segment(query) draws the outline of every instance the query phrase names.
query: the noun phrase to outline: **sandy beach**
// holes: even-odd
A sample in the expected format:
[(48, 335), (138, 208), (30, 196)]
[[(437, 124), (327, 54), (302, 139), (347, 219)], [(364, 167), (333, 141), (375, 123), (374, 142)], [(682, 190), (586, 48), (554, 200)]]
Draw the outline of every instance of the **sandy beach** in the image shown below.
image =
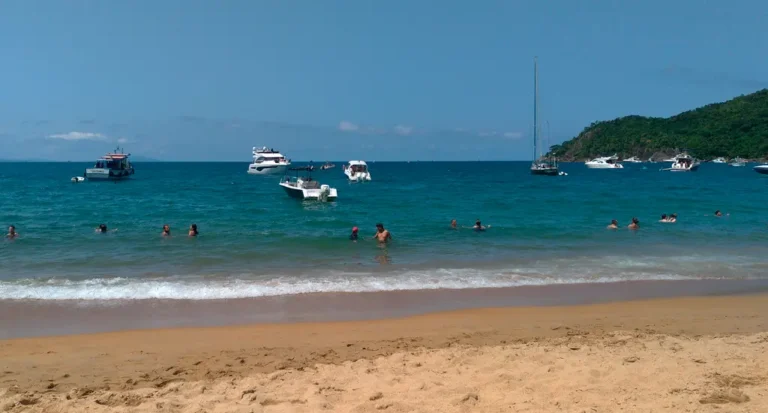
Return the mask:
[(164, 329), (3, 340), (0, 344), (0, 410), (11, 412), (316, 412), (321, 411), (344, 412), (606, 412), (617, 411), (768, 412), (768, 295), (753, 295), (664, 299), (575, 306), (471, 309), (381, 320)]

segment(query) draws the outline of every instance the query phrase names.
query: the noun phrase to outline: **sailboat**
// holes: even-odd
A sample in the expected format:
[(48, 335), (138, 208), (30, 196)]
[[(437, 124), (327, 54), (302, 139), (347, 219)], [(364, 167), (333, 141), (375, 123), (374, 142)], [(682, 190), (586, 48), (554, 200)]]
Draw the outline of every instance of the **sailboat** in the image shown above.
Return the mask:
[(538, 122), (538, 84), (537, 61), (537, 57), (534, 60), (534, 123), (533, 146), (533, 159), (530, 170), (532, 174), (537, 175), (557, 176), (559, 173), (556, 159), (552, 157), (547, 158), (543, 156), (539, 156), (538, 149), (538, 131), (539, 127)]

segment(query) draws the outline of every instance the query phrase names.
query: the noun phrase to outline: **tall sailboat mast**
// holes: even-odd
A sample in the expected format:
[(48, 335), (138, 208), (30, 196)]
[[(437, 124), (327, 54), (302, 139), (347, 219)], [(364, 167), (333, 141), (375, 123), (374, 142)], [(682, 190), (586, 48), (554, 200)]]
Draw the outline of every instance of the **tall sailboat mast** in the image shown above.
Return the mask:
[(538, 157), (537, 151), (538, 131), (538, 113), (537, 115), (538, 107), (538, 86), (537, 63), (537, 56), (534, 59), (534, 115), (533, 152), (533, 162), (536, 162)]

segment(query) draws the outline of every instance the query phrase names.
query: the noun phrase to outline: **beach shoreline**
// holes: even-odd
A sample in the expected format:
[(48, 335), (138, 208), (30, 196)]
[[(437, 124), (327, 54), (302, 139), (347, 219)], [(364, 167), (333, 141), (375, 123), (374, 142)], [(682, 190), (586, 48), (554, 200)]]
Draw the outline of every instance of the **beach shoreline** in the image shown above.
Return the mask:
[[(147, 411), (216, 411), (202, 405), (209, 402), (231, 411), (246, 407), (253, 411), (356, 411), (342, 399), (321, 395), (309, 396), (295, 387), (307, 380), (324, 387), (323, 380), (347, 380), (345, 386), (370, 379), (400, 362), (401, 378), (384, 385), (380, 376), (371, 389), (361, 384), (361, 402), (375, 412), (374, 396), (383, 391), (395, 411), (408, 411), (406, 400), (396, 394), (400, 385), (433, 387), (424, 376), (412, 383), (409, 374), (418, 365), (447, 363), (458, 356), (472, 370), (472, 363), (503, 370), (506, 358), (536, 370), (534, 376), (544, 374), (552, 354), (570, 363), (588, 363), (576, 371), (560, 370), (573, 380), (591, 376), (593, 370), (607, 374), (606, 360), (616, 360), (623, 370), (629, 364), (645, 366), (640, 377), (658, 369), (672, 381), (688, 380), (695, 369), (701, 383), (714, 383), (713, 375), (740, 374), (749, 384), (765, 383), (764, 368), (768, 362), (768, 295), (764, 294), (667, 298), (569, 306), (477, 308), (377, 320), (257, 324), (233, 326), (155, 329), (3, 340), (0, 344), (3, 371), (0, 380), (0, 399), (12, 411), (80, 410), (86, 404), (100, 411), (129, 406)], [(475, 384), (463, 394), (451, 395), (451, 406), (440, 408), (438, 400), (425, 400), (421, 411), (463, 411), (454, 399), (469, 395), (472, 403), (490, 402), (482, 384)], [(751, 401), (734, 404), (755, 409), (767, 402), (765, 393), (744, 384), (725, 390), (748, 396)], [(670, 398), (706, 399), (716, 388), (687, 389), (681, 381), (678, 393), (662, 390)], [(455, 367), (435, 372), (447, 390), (465, 380)], [(599, 381), (605, 385), (646, 386), (622, 375), (624, 381)], [(671, 358), (702, 359), (672, 368), (663, 364)], [(231, 393), (259, 395), (259, 399), (245, 404)], [(490, 387), (511, 380), (488, 377), (483, 378)], [(277, 404), (277, 392), (294, 394), (291, 399)], [(561, 396), (562, 406), (576, 407), (571, 396)], [(223, 386), (231, 390), (204, 395), (206, 390)], [(273, 388), (275, 375), (282, 377), (283, 387)], [(505, 411), (494, 404), (480, 411)], [(530, 394), (554, 389), (544, 386)], [(165, 410), (156, 406), (177, 406)]]
[(768, 280), (707, 280), (639, 281), (560, 284), (495, 288), (411, 290), (349, 293), (316, 293), (234, 299), (204, 300), (0, 300), (0, 339), (52, 336), (163, 328), (230, 326), (273, 323), (360, 321), (397, 318), (441, 312), (494, 307), (568, 306), (663, 298), (749, 294), (768, 292)]

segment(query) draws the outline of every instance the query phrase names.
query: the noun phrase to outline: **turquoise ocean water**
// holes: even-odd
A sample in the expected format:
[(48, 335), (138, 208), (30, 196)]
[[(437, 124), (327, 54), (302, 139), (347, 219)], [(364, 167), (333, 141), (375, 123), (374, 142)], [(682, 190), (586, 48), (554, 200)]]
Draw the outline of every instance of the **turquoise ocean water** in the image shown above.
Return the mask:
[[(314, 177), (339, 189), (339, 200), (334, 203), (301, 202), (288, 197), (277, 184), (279, 177), (246, 175), (247, 163), (136, 163), (135, 179), (118, 183), (100, 182), (70, 183), (89, 163), (0, 163), (0, 225), (16, 225), (20, 239), (0, 242), (0, 299), (80, 300), (161, 299), (217, 299), (317, 292), (490, 287), (657, 279), (768, 278), (768, 178), (746, 169), (706, 163), (697, 173), (660, 173), (661, 164), (627, 164), (624, 170), (587, 170), (583, 164), (562, 164), (566, 177), (530, 176), (527, 162), (405, 163), (371, 163), (372, 183), (348, 184), (340, 168), (315, 172)], [(369, 239), (379, 221), (391, 230), (395, 240), (384, 249)], [(470, 227), (478, 217), (492, 229), (480, 234), (468, 229), (451, 230), (448, 225), (453, 218)], [(609, 231), (604, 228), (615, 217), (624, 228), (634, 215), (641, 220), (640, 231)], [(661, 213), (678, 213), (677, 224), (657, 223)], [(201, 235), (196, 240), (185, 237), (189, 224), (198, 223)], [(347, 238), (353, 225), (361, 228), (361, 241), (352, 244)], [(117, 231), (104, 235), (93, 232), (100, 222)], [(173, 237), (161, 238), (161, 226), (171, 224)], [(712, 216), (717, 208), (731, 215), (721, 218)]]

